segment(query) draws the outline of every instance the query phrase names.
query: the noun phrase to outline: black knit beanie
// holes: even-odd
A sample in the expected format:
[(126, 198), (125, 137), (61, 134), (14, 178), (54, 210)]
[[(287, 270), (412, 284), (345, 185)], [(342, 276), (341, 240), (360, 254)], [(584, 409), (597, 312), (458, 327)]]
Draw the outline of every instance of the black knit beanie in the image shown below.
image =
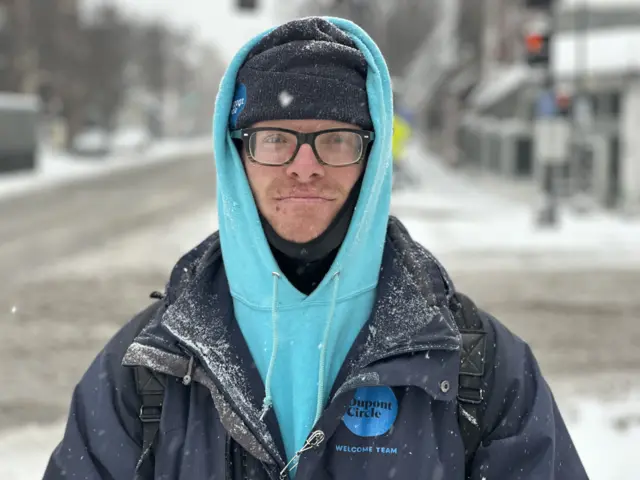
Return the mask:
[(320, 119), (338, 121), (355, 124), (366, 130), (373, 128), (369, 110), (366, 88), (367, 64), (365, 57), (348, 35), (337, 27), (323, 18), (311, 17), (289, 22), (277, 28), (267, 35), (251, 50), (237, 76), (236, 91), (230, 118), (230, 129), (245, 128), (257, 122), (268, 120)]

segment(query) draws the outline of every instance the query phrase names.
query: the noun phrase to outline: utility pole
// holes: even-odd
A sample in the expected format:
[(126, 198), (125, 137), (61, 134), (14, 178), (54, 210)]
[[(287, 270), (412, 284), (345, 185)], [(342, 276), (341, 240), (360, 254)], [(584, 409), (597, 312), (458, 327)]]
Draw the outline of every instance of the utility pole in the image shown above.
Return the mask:
[(589, 9), (587, 0), (582, 0), (579, 5), (575, 6), (574, 14), (575, 58), (574, 96), (572, 122), (572, 138), (573, 154), (571, 163), (569, 167), (572, 181), (573, 204), (578, 213), (586, 213), (589, 209), (589, 201), (592, 179), (592, 162), (591, 153), (586, 141), (589, 124), (593, 119), (592, 105), (587, 92), (588, 70), (588, 49)]
[(565, 104), (559, 106), (559, 97), (551, 64), (551, 43), (555, 29), (553, 9), (553, 0), (526, 0), (529, 17), (525, 38), (527, 54), (527, 62), (532, 69), (540, 71), (542, 78), (536, 105), (533, 129), (534, 135), (534, 159), (539, 168), (543, 201), (537, 216), (537, 222), (540, 227), (554, 227), (559, 223), (559, 197), (558, 193), (559, 173), (566, 164), (569, 153), (570, 129), (566, 116), (568, 110)]

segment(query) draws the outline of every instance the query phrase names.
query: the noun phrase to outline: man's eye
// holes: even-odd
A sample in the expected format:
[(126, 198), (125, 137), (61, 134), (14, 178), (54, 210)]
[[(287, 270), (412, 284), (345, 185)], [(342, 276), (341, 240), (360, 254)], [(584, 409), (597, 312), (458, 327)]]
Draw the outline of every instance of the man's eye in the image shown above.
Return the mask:
[(268, 143), (282, 143), (286, 142), (286, 139), (281, 135), (269, 135), (263, 139), (263, 142)]

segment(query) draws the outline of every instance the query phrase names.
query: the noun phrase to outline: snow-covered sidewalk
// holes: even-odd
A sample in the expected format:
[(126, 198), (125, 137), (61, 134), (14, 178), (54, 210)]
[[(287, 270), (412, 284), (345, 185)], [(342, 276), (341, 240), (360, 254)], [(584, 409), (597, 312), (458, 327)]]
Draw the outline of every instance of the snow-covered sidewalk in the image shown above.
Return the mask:
[(637, 480), (640, 460), (637, 454), (638, 446), (640, 446), (640, 392), (633, 392), (624, 398), (608, 401), (598, 401), (594, 399), (571, 400), (560, 405), (574, 443), (591, 480)]
[(211, 137), (198, 138), (179, 140), (174, 139), (164, 140), (152, 145), (144, 153), (136, 153), (130, 152), (110, 155), (104, 158), (83, 158), (43, 148), (38, 159), (38, 166), (34, 171), (20, 172), (0, 175), (0, 200), (7, 197), (25, 192), (33, 191), (67, 182), (85, 179), (102, 175), (115, 171), (147, 165), (151, 163), (174, 160), (186, 155), (205, 153), (210, 151), (213, 158)]
[(567, 210), (560, 211), (559, 229), (540, 229), (535, 222), (535, 205), (485, 190), (466, 176), (460, 176), (449, 170), (438, 160), (421, 151), (419, 145), (414, 145), (408, 159), (412, 175), (419, 180), (419, 187), (395, 194), (391, 210), (403, 220), (412, 234), (437, 256), (451, 261), (456, 268), (485, 268), (489, 267), (510, 268), (577, 268), (604, 264), (619, 268), (637, 268), (640, 264), (640, 221), (632, 221), (598, 212), (579, 217)]

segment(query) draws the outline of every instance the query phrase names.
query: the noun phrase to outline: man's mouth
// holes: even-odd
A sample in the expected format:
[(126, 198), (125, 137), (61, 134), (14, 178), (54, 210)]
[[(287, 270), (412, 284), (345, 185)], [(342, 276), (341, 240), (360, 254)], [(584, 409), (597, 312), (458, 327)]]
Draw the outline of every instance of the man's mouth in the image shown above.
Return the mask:
[(334, 201), (335, 199), (319, 195), (307, 194), (296, 194), (294, 195), (289, 195), (280, 197), (276, 199), (278, 201), (296, 203), (321, 203)]

